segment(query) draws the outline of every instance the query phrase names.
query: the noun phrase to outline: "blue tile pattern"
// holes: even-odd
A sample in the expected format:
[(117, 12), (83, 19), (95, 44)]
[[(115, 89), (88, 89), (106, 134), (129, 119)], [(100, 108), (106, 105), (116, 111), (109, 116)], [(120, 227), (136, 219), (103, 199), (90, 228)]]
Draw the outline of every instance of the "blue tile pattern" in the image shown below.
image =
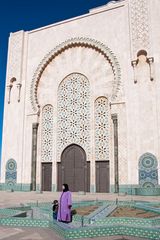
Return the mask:
[(158, 162), (156, 158), (153, 154), (149, 153), (146, 153), (142, 155), (139, 160), (139, 183), (141, 187), (152, 188), (152, 187), (156, 187), (158, 184), (158, 169), (157, 171)]
[(15, 160), (13, 159), (9, 159), (6, 164), (5, 182), (7, 187), (7, 189), (14, 189), (14, 187), (17, 181), (17, 164)]

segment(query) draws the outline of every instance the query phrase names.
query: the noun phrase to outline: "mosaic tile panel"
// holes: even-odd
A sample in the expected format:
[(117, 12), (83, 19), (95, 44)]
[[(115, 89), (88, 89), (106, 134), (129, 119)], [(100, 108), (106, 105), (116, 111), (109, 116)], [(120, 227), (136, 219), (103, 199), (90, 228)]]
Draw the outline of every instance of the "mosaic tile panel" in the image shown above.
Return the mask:
[(8, 185), (6, 186), (10, 188), (14, 187), (17, 181), (17, 164), (15, 160), (13, 159), (9, 159), (6, 164), (6, 169), (5, 180), (5, 184)]
[(139, 182), (140, 186), (149, 188), (156, 187), (158, 184), (158, 172), (157, 168), (158, 164), (156, 157), (152, 154), (150, 153), (146, 153), (142, 155), (139, 160)]
[(59, 87), (58, 92), (58, 131), (57, 148), (58, 160), (60, 160), (61, 153), (67, 146), (73, 143), (80, 145), (86, 152), (88, 161), (90, 157), (90, 88), (88, 79), (84, 75), (77, 73), (72, 73), (63, 80)]
[(35, 219), (29, 219), (21, 218), (15, 217), (17, 218), (6, 218), (0, 219), (0, 225), (10, 226), (29, 227), (48, 227), (49, 225), (49, 221), (45, 220)]
[(47, 105), (43, 108), (42, 113), (42, 144), (41, 161), (44, 162), (50, 162), (52, 161), (53, 145), (53, 109), (52, 105)]
[(95, 102), (95, 152), (96, 160), (109, 160), (109, 134), (108, 111), (108, 102), (107, 98), (103, 97), (99, 97)]

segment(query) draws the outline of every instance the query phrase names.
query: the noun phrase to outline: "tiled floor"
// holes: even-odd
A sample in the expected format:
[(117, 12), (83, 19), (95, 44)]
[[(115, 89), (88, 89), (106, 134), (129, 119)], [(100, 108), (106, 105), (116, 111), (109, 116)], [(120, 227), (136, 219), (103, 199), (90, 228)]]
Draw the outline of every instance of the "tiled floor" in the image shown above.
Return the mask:
[[(0, 226), (0, 240), (2, 239), (7, 240), (62, 240), (62, 238), (56, 234), (53, 230), (41, 228), (16, 228), (6, 227)], [(2, 192), (1, 190), (0, 195), (0, 207), (17, 206), (30, 202), (36, 202), (34, 203), (43, 202), (51, 202), (51, 204), (54, 199), (59, 199), (60, 193), (46, 192), (42, 193), (30, 192)], [(160, 203), (160, 196), (158, 197), (153, 197), (131, 196), (119, 196), (116, 194), (98, 194), (88, 193), (84, 195), (79, 194), (77, 193), (73, 193), (72, 195), (73, 201), (90, 200), (116, 200), (117, 197), (120, 200), (128, 200), (151, 201), (159, 201)], [(113, 237), (105, 237), (95, 238), (95, 240), (130, 240), (142, 240), (142, 238), (125, 237), (119, 236), (115, 236)], [(85, 240), (94, 239), (92, 238), (85, 238)]]
[[(64, 240), (55, 233), (51, 230), (49, 229), (31, 228), (12, 228), (4, 227), (0, 226), (0, 240), (39, 240)], [(102, 237), (94, 239), (96, 240), (137, 240), (139, 239), (144, 240), (141, 238), (123, 237), (121, 237), (123, 236), (115, 236), (111, 237)], [(90, 240), (94, 238), (92, 238), (85, 238), (85, 240)]]
[(16, 228), (0, 227), (0, 240), (4, 240), (2, 239), (9, 240), (60, 240), (63, 238), (61, 238), (51, 230), (50, 229), (34, 228)]

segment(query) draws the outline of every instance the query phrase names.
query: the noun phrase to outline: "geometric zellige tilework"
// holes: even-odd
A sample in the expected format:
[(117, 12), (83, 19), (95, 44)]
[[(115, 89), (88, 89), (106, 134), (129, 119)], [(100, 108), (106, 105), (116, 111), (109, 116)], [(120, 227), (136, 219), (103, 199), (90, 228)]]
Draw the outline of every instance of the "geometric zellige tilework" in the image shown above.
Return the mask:
[(7, 186), (11, 187), (15, 185), (17, 181), (17, 164), (15, 160), (13, 159), (9, 159), (6, 164), (6, 171), (5, 178), (5, 182)]
[(109, 158), (109, 134), (108, 111), (108, 102), (107, 98), (103, 97), (99, 97), (95, 102), (95, 150), (96, 160), (108, 160)]
[(87, 156), (87, 160), (89, 160), (90, 150), (90, 88), (88, 79), (84, 75), (77, 73), (72, 73), (65, 78), (61, 83), (58, 90), (58, 123), (57, 146), (57, 158), (60, 160), (61, 153), (67, 146), (74, 143), (80, 145), (85, 151)]
[(52, 105), (47, 105), (43, 108), (42, 113), (42, 143), (41, 160), (43, 162), (50, 162), (52, 161), (53, 143), (53, 109)]
[(139, 160), (139, 184), (143, 187), (156, 187), (157, 184), (158, 186), (158, 171), (157, 166), (158, 168), (158, 162), (156, 158), (153, 154), (149, 153), (146, 153), (142, 155)]

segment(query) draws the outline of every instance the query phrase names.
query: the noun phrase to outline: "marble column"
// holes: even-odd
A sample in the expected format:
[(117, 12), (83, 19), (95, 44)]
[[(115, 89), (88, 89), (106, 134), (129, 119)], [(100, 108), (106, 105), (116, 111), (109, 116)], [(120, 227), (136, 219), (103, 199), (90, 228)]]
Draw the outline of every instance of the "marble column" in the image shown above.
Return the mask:
[(31, 174), (31, 189), (32, 191), (36, 191), (36, 171), (37, 155), (37, 137), (38, 127), (38, 123), (33, 123), (32, 126), (32, 159)]
[(114, 114), (112, 116), (113, 123), (114, 135), (114, 168), (115, 172), (114, 170), (115, 175), (114, 180), (115, 178), (115, 193), (119, 193), (119, 174), (118, 170), (119, 172), (118, 165), (118, 123), (117, 116), (118, 115)]

